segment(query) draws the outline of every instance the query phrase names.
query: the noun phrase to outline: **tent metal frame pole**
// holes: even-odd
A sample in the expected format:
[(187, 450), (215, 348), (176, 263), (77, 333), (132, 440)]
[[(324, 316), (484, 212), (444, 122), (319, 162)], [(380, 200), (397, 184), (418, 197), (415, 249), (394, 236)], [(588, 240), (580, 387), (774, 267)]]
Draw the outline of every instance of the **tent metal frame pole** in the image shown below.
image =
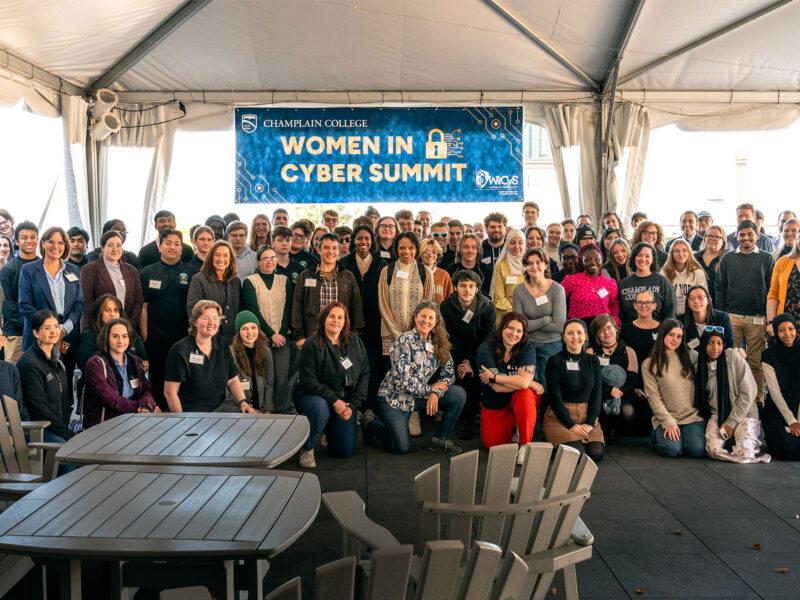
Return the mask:
[(5, 69), (10, 73), (24, 79), (29, 82), (33, 82), (46, 88), (58, 92), (80, 97), (86, 97), (86, 90), (61, 77), (50, 72), (25, 59), (5, 50), (0, 49), (0, 69)]
[(142, 40), (93, 82), (89, 86), (92, 91), (107, 87), (118, 79), (166, 39), (184, 23), (209, 4), (213, 0), (189, 0), (171, 15), (146, 37)]
[(634, 32), (637, 23), (643, 11), (646, 0), (637, 0), (627, 16), (624, 28), (617, 43), (615, 56), (609, 63), (607, 70), (607, 74), (603, 82), (602, 89), (602, 95), (605, 96), (608, 92), (612, 85), (612, 81), (616, 80), (618, 75), (619, 65), (624, 57), (625, 52)]
[[(603, 134), (601, 140), (601, 173), (600, 177), (601, 187), (601, 202), (604, 211), (610, 210), (608, 191), (608, 174), (609, 146), (616, 92), (620, 63), (622, 58), (618, 57), (615, 62), (611, 80), (611, 92), (608, 98), (608, 108), (606, 117), (604, 120)], [(604, 95), (601, 101), (601, 118), (602, 120), (603, 107), (606, 103), (606, 98)]]
[(641, 67), (619, 79), (619, 85), (624, 84), (659, 66), (691, 51), (723, 36), (763, 17), (795, 1), (796, 0), (780, 0), (731, 24), (721, 28), (669, 53)]
[(591, 78), (588, 74), (564, 55), (539, 36), (506, 8), (498, 3), (496, 0), (484, 0), (482, 1), (502, 16), (547, 53), (563, 66), (579, 78), (593, 91), (599, 91), (600, 87), (598, 83)]

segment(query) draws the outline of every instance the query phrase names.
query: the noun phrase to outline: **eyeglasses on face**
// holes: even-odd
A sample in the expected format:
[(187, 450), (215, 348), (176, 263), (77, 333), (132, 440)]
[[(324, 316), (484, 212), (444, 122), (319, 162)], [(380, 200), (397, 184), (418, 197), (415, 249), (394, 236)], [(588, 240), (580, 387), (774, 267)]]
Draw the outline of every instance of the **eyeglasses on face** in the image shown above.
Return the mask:
[(221, 321), (221, 317), (219, 316), (202, 316), (198, 318), (198, 321), (209, 322), (217, 323)]
[(652, 301), (640, 301), (636, 300), (638, 301), (634, 301), (634, 306), (647, 306), (656, 305), (656, 302), (651, 300)]

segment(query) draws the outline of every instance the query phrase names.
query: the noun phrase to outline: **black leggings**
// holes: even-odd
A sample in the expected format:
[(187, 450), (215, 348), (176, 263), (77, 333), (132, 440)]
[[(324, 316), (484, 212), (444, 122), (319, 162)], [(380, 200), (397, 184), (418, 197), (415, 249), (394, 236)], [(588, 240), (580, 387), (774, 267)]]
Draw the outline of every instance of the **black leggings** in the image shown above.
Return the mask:
[(567, 442), (565, 444), (577, 450), (582, 454), (586, 454), (596, 463), (601, 461), (604, 455), (605, 448), (605, 444), (601, 442), (590, 442), (586, 443), (579, 441)]

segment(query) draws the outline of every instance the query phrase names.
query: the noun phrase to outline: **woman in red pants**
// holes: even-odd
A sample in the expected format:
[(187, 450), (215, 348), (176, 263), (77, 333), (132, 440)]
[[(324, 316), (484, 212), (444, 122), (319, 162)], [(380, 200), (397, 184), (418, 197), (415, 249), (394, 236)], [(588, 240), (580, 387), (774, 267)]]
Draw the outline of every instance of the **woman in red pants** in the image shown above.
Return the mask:
[(522, 464), (524, 457), (524, 445), (531, 441), (535, 428), (537, 410), (543, 391), (542, 385), (534, 381), (536, 358), (535, 346), (527, 340), (528, 320), (522, 315), (513, 311), (504, 315), (493, 337), (479, 346), (477, 360), (482, 387), (481, 408), (481, 439), (486, 448), (511, 442), (515, 428), (519, 431), (519, 441), (518, 464)]

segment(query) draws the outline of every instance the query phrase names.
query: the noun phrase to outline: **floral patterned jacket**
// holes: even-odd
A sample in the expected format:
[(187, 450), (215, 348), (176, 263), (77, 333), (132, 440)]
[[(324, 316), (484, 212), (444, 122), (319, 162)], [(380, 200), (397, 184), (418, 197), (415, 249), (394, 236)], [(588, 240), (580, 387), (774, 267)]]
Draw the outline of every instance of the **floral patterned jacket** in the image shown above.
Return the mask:
[[(441, 390), (432, 390), (431, 383), (443, 382), (450, 386), (454, 381), (454, 370), (452, 357), (448, 356), (448, 362), (442, 367), (429, 341), (423, 340), (416, 327), (400, 336), (393, 344), (390, 351), (391, 366), (378, 391), (378, 396), (384, 398), (392, 408), (408, 412), (413, 410), (418, 399), (426, 398), (432, 392), (441, 398), (445, 392)], [(430, 379), (439, 371), (435, 381)]]

